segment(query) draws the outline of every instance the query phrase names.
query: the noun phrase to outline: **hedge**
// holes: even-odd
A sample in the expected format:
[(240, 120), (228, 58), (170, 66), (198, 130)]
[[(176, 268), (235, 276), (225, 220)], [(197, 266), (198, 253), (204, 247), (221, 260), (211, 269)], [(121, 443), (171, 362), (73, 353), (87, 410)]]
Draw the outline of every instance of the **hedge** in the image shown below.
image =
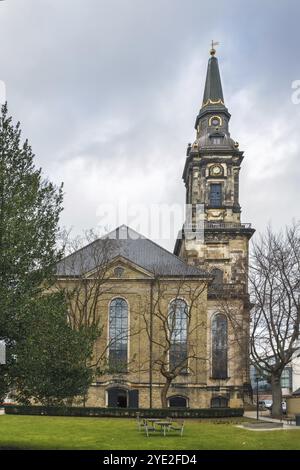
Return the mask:
[(219, 418), (242, 417), (244, 413), (244, 408), (220, 408), (198, 409), (173, 408), (163, 409), (113, 408), (85, 407), (57, 407), (53, 406), (49, 407), (41, 406), (20, 406), (10, 405), (5, 407), (5, 414), (22, 415), (34, 415), (57, 416), (90, 417), (114, 417), (135, 418), (138, 412), (142, 418), (147, 417), (164, 418), (168, 417), (179, 418)]

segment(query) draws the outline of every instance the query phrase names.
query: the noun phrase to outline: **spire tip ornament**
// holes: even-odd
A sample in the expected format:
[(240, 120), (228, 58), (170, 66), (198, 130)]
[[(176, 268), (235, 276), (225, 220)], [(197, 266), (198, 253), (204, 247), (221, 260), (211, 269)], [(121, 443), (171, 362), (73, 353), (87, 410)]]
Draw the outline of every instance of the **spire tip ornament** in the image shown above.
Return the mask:
[(217, 53), (216, 52), (215, 46), (217, 46), (221, 43), (217, 42), (213, 42), (215, 41), (213, 39), (211, 43), (211, 48), (210, 52), (211, 56), (213, 56)]

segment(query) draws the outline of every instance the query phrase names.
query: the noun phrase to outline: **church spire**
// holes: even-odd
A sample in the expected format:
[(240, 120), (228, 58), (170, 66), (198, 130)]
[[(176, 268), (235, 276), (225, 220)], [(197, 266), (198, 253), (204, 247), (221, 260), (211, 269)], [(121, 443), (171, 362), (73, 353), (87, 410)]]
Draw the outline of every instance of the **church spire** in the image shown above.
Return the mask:
[[(228, 123), (230, 116), (229, 112), (225, 105), (221, 79), (220, 74), (218, 60), (216, 56), (216, 51), (215, 47), (218, 43), (212, 41), (212, 47), (210, 51), (210, 56), (208, 63), (205, 86), (202, 105), (200, 109), (199, 113), (196, 119), (195, 128), (199, 132), (199, 124), (202, 120), (202, 126), (203, 126), (208, 127), (206, 121), (202, 119), (208, 115), (213, 116), (216, 114), (220, 114), (224, 116), (225, 120), (220, 119), (224, 122)], [(202, 131), (205, 128), (202, 127)]]
[(208, 63), (208, 67), (207, 71), (205, 87), (202, 107), (212, 104), (224, 104), (224, 100), (222, 86), (219, 69), (218, 60), (215, 56), (216, 51), (213, 47), (210, 52), (211, 56)]

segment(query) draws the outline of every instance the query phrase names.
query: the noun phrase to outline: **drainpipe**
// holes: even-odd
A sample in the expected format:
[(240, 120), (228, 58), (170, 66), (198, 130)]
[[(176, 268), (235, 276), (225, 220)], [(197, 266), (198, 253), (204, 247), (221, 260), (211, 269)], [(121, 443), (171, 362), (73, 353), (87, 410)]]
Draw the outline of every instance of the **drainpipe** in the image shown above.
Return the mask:
[(150, 291), (150, 325), (149, 332), (150, 336), (149, 345), (149, 355), (150, 359), (149, 368), (149, 390), (150, 394), (149, 398), (149, 402), (150, 410), (153, 406), (153, 367), (152, 363), (153, 351), (153, 344), (152, 340), (153, 334), (153, 280), (151, 280)]

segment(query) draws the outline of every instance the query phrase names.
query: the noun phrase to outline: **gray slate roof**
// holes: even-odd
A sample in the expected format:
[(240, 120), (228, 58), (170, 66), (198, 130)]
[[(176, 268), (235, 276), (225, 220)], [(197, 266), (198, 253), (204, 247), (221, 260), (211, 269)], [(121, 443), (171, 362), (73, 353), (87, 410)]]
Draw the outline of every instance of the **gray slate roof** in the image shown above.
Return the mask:
[(109, 252), (108, 256), (111, 261), (119, 256), (123, 257), (144, 269), (156, 275), (206, 278), (210, 275), (199, 268), (189, 265), (175, 255), (128, 227), (123, 225), (107, 235), (73, 253), (58, 263), (56, 274), (59, 276), (74, 276), (91, 271), (97, 267), (97, 263), (95, 253), (101, 253), (108, 247)]

